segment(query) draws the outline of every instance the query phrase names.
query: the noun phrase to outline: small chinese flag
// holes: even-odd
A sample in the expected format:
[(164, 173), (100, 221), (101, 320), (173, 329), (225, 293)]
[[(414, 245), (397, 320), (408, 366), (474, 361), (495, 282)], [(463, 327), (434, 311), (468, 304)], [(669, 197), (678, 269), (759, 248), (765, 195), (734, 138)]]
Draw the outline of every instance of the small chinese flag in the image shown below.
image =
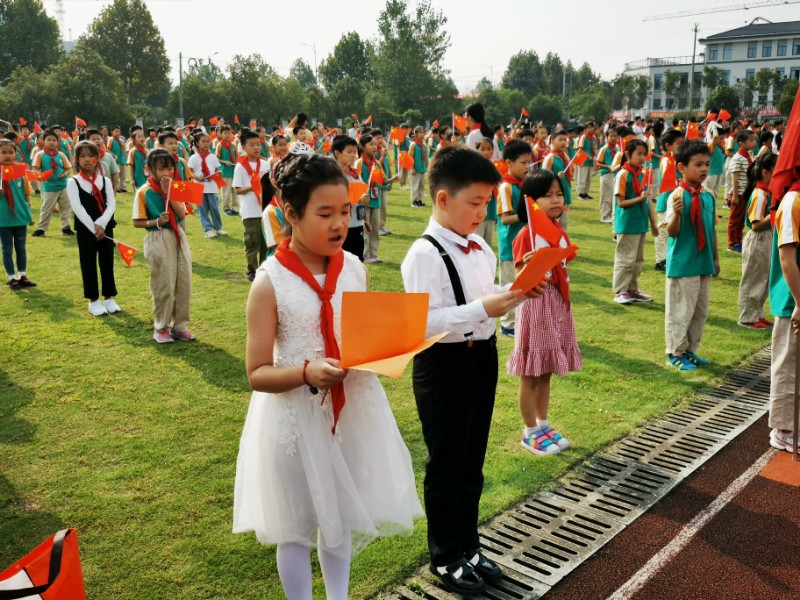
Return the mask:
[(439, 126), (439, 121), (437, 120), (435, 120), (432, 125), (433, 128), (438, 128)]
[(453, 114), (453, 123), (455, 128), (461, 131), (466, 131), (467, 125), (466, 118), (460, 115)]
[(716, 119), (718, 115), (718, 114), (713, 112), (709, 112), (706, 118), (706, 120), (712, 121)]
[(37, 174), (32, 170), (27, 170), (26, 173), (26, 179), (31, 182), (37, 181)]
[(192, 203), (186, 203), (185, 206), (187, 213), (187, 215), (192, 216), (194, 216), (195, 212)]
[(526, 206), (528, 213), (528, 217), (529, 227), (534, 237), (537, 235), (546, 240), (551, 247), (559, 247), (561, 242), (562, 233), (559, 229), (545, 214), (536, 204), (533, 198), (526, 196)]
[(505, 161), (501, 160), (500, 160), (492, 162), (502, 177), (508, 174), (508, 167)]
[(132, 263), (137, 252), (138, 251), (134, 248), (121, 242), (117, 242), (117, 247), (118, 247), (121, 259), (125, 262), (128, 267), (130, 267)]
[(26, 176), (27, 165), (23, 164), (14, 164), (2, 167), (2, 181), (8, 181), (18, 179)]
[(348, 189), (349, 199), (352, 204), (358, 204), (366, 191), (368, 190), (369, 186), (365, 183), (358, 181), (350, 183)]
[(38, 122), (34, 122), (34, 126), (33, 131), (34, 134), (41, 134), (43, 131)]
[(406, 170), (411, 170), (414, 166), (414, 159), (409, 153), (405, 152), (400, 152), (399, 156), (398, 161), (401, 167)]
[(234, 118), (233, 122), (236, 124), (239, 124), (239, 120), (238, 115), (235, 115)]
[(652, 169), (653, 168), (649, 167), (644, 170), (643, 179), (643, 188), (647, 188), (652, 185)]
[(383, 185), (385, 181), (385, 175), (381, 169), (377, 165), (373, 165), (372, 171), (370, 176), (372, 183), (379, 186)]
[(256, 172), (251, 175), (251, 186), (255, 194), (260, 201), (262, 193), (263, 190), (261, 180), (261, 174)]
[(51, 169), (46, 171), (42, 171), (37, 174), (37, 179), (40, 181), (47, 181), (53, 174), (53, 169)]
[(217, 125), (218, 123), (218, 119), (216, 116), (212, 116), (214, 117), (209, 118), (209, 123), (212, 125)]
[(687, 131), (686, 138), (690, 140), (699, 138), (698, 125), (694, 122), (689, 122), (687, 127)]
[(589, 155), (582, 149), (579, 149), (575, 155), (572, 162), (576, 166), (581, 166), (589, 159)]
[(525, 107), (523, 107), (521, 111), (521, 115), (524, 117), (529, 117), (529, 114)]
[(252, 129), (256, 129), (257, 127), (257, 121), (255, 120), (251, 120), (249, 124), (249, 127)]
[(370, 114), (364, 122), (364, 124), (371, 124), (372, 122), (372, 117)]
[(217, 183), (218, 187), (223, 188), (227, 186), (227, 184), (224, 179), (222, 175), (218, 170), (214, 175), (208, 179)]
[(330, 142), (326, 140), (327, 141), (324, 141), (321, 148), (323, 153), (326, 154), (330, 152), (332, 146)]
[(645, 160), (647, 162), (648, 162), (652, 160), (653, 156), (652, 152), (650, 152), (646, 155)]
[(81, 118), (76, 116), (75, 121), (76, 125), (76, 129), (78, 127), (86, 127), (87, 123), (82, 119)]
[(392, 127), (390, 131), (390, 140), (396, 141), (401, 144), (405, 139), (406, 135), (402, 128), (396, 127)]
[(719, 119), (722, 121), (728, 121), (731, 119), (731, 115), (727, 110), (723, 109), (721, 109), (719, 115)]
[(27, 121), (24, 118), (20, 117), (19, 120), (19, 125), (21, 126), (25, 126), (27, 125)]
[(168, 200), (172, 201), (202, 205), (204, 188), (203, 184), (189, 180), (181, 181), (173, 180), (170, 186)]
[(352, 113), (351, 116), (354, 120), (358, 120), (358, 115), (356, 113)]
[(667, 165), (661, 178), (661, 181), (659, 189), (659, 194), (670, 192), (678, 187), (676, 165), (675, 157), (669, 156), (671, 157), (667, 157)]

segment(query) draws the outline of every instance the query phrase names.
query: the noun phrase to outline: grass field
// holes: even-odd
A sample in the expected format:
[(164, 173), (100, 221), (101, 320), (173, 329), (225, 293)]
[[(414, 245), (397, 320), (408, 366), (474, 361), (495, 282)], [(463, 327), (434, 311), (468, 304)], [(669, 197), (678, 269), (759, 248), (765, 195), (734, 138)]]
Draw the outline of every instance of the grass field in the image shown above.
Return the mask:
[[(244, 365), (246, 280), (240, 219), (223, 216), (230, 238), (204, 239), (197, 219), (190, 217), (188, 228), (194, 262), (191, 330), (199, 337), (197, 343), (157, 346), (153, 341), (147, 264), (139, 255), (130, 269), (116, 261), (118, 300), (124, 312), (96, 319), (88, 314), (82, 291), (75, 239), (62, 237), (55, 219), (46, 238), (28, 238), (29, 275), (40, 287), (15, 293), (0, 290), (0, 571), (58, 529), (69, 526), (78, 528), (85, 580), (90, 598), (254, 599), (283, 597), (275, 566), (275, 549), (259, 545), (253, 535), (231, 534), (233, 482), (239, 438), (250, 396)], [(512, 340), (500, 338), (501, 373), (485, 471), (486, 482), (480, 514), (486, 519), (527, 495), (548, 486), (565, 471), (651, 417), (690, 400), (694, 392), (721, 379), (738, 363), (769, 342), (769, 334), (736, 327), (740, 257), (722, 251), (722, 276), (713, 282), (710, 313), (700, 354), (714, 361), (709, 368), (685, 374), (665, 366), (663, 329), (664, 277), (653, 270), (653, 244), (649, 235), (641, 287), (656, 297), (654, 303), (625, 307), (612, 303), (611, 285), (614, 247), (609, 226), (598, 223), (597, 201), (575, 201), (569, 235), (582, 249), (570, 268), (575, 321), (585, 370), (554, 380), (550, 419), (570, 440), (574, 448), (555, 457), (535, 458), (519, 447), (521, 425), (516, 402), (517, 381), (504, 373)], [(426, 558), (425, 520), (418, 521), (413, 537), (378, 540), (353, 562), (351, 597), (366, 597), (412, 573)], [(373, 290), (402, 291), (399, 267), (406, 250), (427, 224), (429, 209), (411, 210), (407, 190), (391, 192), (388, 225), (394, 235), (382, 238), (380, 254), (385, 264), (370, 267)], [(383, 380), (398, 423), (411, 452), (420, 492), (425, 453), (412, 395), (409, 370), (403, 380)], [(143, 233), (130, 225), (131, 194), (119, 199), (117, 239), (142, 250)], [(321, 575), (315, 570), (315, 597), (323, 596)], [(37, 213), (41, 199), (32, 198)]]

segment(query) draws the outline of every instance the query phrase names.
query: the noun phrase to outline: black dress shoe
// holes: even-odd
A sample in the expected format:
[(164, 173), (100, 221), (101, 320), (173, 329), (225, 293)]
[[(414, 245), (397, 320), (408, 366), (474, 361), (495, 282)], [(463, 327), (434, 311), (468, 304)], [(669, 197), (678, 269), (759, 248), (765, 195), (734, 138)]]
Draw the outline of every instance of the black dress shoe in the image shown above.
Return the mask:
[(470, 566), (472, 566), (475, 571), (480, 577), (486, 581), (494, 581), (502, 577), (502, 571), (499, 566), (489, 559), (479, 550), (466, 553), (465, 558)]
[(448, 590), (459, 594), (470, 595), (482, 593), (486, 588), (486, 584), (484, 580), (473, 568), (466, 560), (462, 558), (444, 567), (437, 567), (432, 564), (430, 566), (431, 573), (441, 580)]

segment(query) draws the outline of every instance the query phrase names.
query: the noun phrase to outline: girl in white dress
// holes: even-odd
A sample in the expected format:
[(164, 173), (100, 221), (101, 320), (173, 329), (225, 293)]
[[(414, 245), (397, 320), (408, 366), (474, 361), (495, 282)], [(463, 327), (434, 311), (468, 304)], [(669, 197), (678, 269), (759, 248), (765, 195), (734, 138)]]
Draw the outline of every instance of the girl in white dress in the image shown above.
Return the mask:
[(422, 515), (409, 453), (400, 435), (381, 384), (373, 373), (340, 369), (342, 292), (368, 290), (367, 271), (356, 257), (342, 250), (349, 223), (350, 206), (345, 175), (331, 158), (301, 153), (305, 144), (296, 144), (292, 151), (296, 155), (283, 162), (276, 177), (293, 236), (283, 241), (257, 272), (247, 304), (247, 371), (253, 393), (240, 444), (234, 496), (234, 532), (254, 531), (260, 542), (277, 545), (277, 567), (286, 598), (309, 600), (312, 596), (310, 548), (316, 544), (328, 599), (347, 599), (351, 559), (378, 535), (413, 533), (413, 519)]

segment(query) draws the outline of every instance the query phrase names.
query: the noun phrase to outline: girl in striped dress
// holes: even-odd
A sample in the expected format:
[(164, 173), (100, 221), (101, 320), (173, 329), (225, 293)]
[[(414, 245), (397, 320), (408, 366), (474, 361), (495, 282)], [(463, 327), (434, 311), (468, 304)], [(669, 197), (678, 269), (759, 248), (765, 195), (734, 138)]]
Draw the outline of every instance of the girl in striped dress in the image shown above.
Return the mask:
[[(553, 373), (561, 375), (582, 369), (582, 358), (578, 346), (569, 295), (569, 280), (566, 268), (567, 259), (551, 271), (548, 286), (542, 297), (525, 299), (516, 309), (515, 344), (507, 363), (508, 374), (520, 377), (519, 403), (524, 425), (521, 446), (535, 455), (554, 454), (570, 446), (569, 442), (549, 425), (547, 418), (550, 399), (551, 377)], [(557, 222), (564, 208), (564, 193), (561, 181), (553, 171), (541, 169), (525, 178), (521, 187), (522, 197), (531, 197), (538, 207), (553, 224), (552, 234), (530, 230), (530, 225), (526, 224), (520, 231), (513, 242), (513, 257), (515, 268), (519, 271), (533, 256), (537, 249), (554, 246), (565, 248), (570, 245), (568, 236)], [(520, 222), (528, 224), (527, 202), (518, 202), (517, 212)]]

